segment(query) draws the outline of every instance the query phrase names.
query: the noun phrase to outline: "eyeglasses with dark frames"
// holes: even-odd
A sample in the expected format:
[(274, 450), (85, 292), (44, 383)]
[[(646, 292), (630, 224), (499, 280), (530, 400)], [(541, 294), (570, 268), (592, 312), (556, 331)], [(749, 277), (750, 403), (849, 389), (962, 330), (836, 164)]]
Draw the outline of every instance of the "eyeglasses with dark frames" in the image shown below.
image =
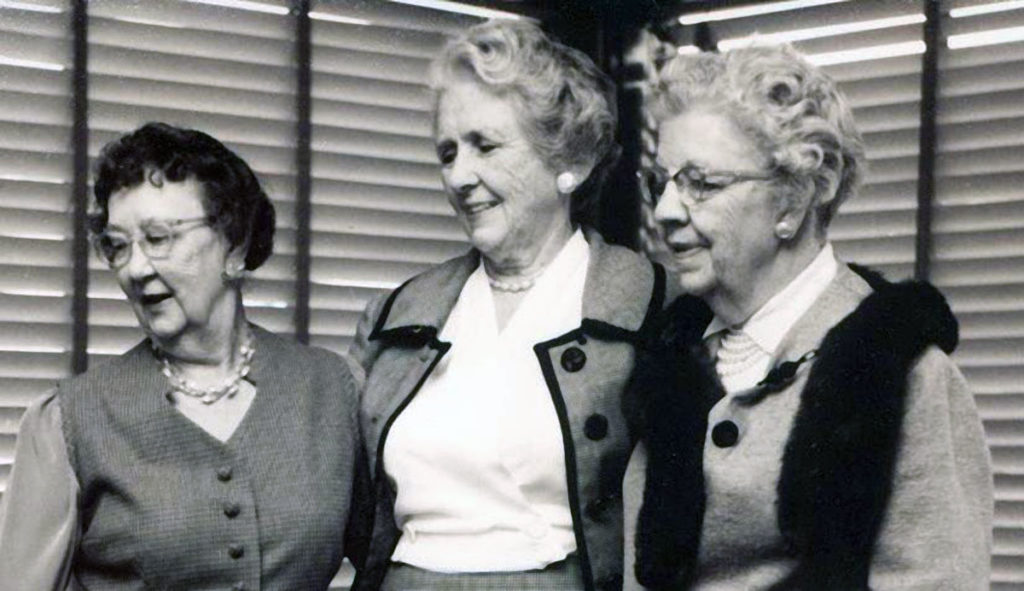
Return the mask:
[(144, 254), (151, 259), (165, 259), (169, 257), (174, 245), (181, 234), (199, 227), (210, 225), (212, 221), (209, 216), (171, 220), (150, 220), (143, 223), (138, 233), (130, 234), (114, 230), (104, 231), (94, 236), (92, 242), (97, 255), (112, 269), (122, 268), (131, 259), (133, 243), (137, 243)]
[(671, 174), (657, 163), (636, 172), (642, 187), (651, 203), (656, 205), (666, 190), (669, 182), (674, 183), (680, 196), (688, 195), (693, 204), (703, 203), (711, 199), (724, 189), (736, 183), (758, 180), (769, 180), (776, 177), (776, 171), (739, 171), (705, 170), (691, 163), (685, 163), (675, 173)]

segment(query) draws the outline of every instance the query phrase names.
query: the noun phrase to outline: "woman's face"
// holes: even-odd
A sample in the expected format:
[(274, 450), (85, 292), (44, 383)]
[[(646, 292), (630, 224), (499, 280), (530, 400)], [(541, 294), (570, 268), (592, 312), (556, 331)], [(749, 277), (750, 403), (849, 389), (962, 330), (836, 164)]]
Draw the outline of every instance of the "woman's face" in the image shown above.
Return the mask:
[(230, 314), (229, 321), (233, 319), (234, 288), (224, 282), (222, 276), (229, 253), (229, 244), (221, 233), (203, 222), (183, 224), (172, 228), (172, 245), (166, 258), (149, 258), (138, 244), (152, 223), (202, 218), (206, 215), (201, 199), (202, 185), (190, 178), (180, 182), (164, 182), (160, 188), (145, 182), (135, 187), (118, 191), (111, 195), (108, 205), (108, 223), (106, 231), (136, 238), (130, 245), (130, 257), (125, 264), (114, 271), (118, 281), (144, 330), (166, 344), (193, 330), (201, 330), (211, 325), (217, 315)]
[(514, 103), (471, 81), (459, 81), (446, 88), (439, 98), (435, 139), (436, 150), (442, 167), (442, 179), (450, 201), (472, 244), (491, 260), (500, 260), (521, 251), (529, 251), (543, 242), (552, 228), (568, 223), (567, 197), (558, 195), (555, 173), (549, 169), (524, 135)]
[[(742, 302), (756, 289), (760, 278), (768, 276), (779, 245), (773, 231), (777, 213), (770, 180), (743, 180), (729, 184), (706, 185), (701, 203), (694, 202), (692, 184), (680, 190), (670, 181), (655, 210), (655, 218), (664, 230), (669, 253), (668, 264), (674, 267), (683, 291), (702, 297), (714, 308), (716, 299), (723, 298), (733, 303)], [(710, 108), (694, 108), (662, 123), (659, 129), (658, 163), (672, 175), (686, 163), (704, 171), (767, 172), (769, 161), (749, 136), (728, 117)]]

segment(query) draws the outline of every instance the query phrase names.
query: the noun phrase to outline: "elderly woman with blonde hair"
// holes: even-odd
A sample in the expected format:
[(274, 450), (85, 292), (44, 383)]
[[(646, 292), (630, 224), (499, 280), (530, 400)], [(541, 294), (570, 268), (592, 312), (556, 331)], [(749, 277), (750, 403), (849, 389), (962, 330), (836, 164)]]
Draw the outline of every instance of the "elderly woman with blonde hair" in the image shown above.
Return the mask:
[(788, 46), (766, 46), (675, 58), (664, 67), (650, 106), (660, 125), (657, 164), (642, 174), (668, 247), (670, 265), (684, 294), (667, 309), (657, 341), (637, 364), (634, 417), (640, 437), (624, 482), (627, 530), (626, 588), (721, 590), (802, 590), (987, 589), (993, 493), (989, 456), (974, 402), (964, 378), (947, 356), (957, 344), (957, 324), (940, 292), (922, 282), (889, 283), (876, 273), (838, 261), (828, 238), (829, 225), (841, 203), (855, 193), (864, 168), (864, 148), (849, 107), (831, 79)]
[(663, 272), (635, 252), (608, 244), (586, 224), (586, 209), (605, 167), (615, 156), (615, 87), (585, 55), (551, 40), (532, 24), (496, 22), (473, 27), (449, 45), (435, 63), (435, 145), (448, 198), (473, 247), (470, 252), (422, 273), (367, 308), (351, 352), (366, 373), (361, 419), (376, 485), (375, 520), (367, 567), (356, 577), (355, 589), (620, 589), (622, 582), (622, 525), (621, 482), (633, 441), (622, 410), (622, 396), (634, 363), (636, 343), (661, 304)]

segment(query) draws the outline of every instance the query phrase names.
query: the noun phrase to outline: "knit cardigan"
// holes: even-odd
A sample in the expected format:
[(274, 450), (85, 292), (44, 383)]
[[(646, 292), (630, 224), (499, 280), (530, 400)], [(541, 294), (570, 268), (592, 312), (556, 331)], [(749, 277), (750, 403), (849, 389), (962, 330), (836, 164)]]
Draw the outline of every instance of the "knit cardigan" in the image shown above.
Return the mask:
[[(755, 414), (769, 397), (798, 396), (778, 472), (753, 465), (752, 473), (778, 473), (778, 481), (762, 483), (775, 489), (778, 547), (749, 548), (754, 532), (743, 532), (743, 515), (719, 513), (738, 492), (706, 489), (708, 451), (713, 444), (707, 415), (725, 394), (701, 339), (712, 314), (697, 298), (681, 297), (667, 311), (658, 337), (640, 358), (634, 377), (635, 405), (628, 410), (643, 441), (626, 476), (627, 520), (636, 515), (634, 539), (626, 541), (635, 552), (635, 564), (625, 566), (636, 577), (627, 588), (676, 589), (866, 590), (872, 588), (984, 589), (987, 584), (992, 496), (988, 457), (976, 412), (958, 373), (934, 345), (949, 353), (957, 343), (957, 323), (939, 292), (925, 283), (890, 284), (874, 273), (856, 267), (863, 280), (844, 267), (819, 304), (793, 330), (818, 353), (813, 363), (779, 362), (758, 390), (735, 398), (736, 407)], [(956, 490), (926, 492), (917, 502), (929, 495), (944, 497), (932, 507), (918, 506), (934, 522), (916, 532), (900, 523), (904, 506), (921, 483), (905, 484), (899, 477), (928, 478), (913, 467), (900, 468), (901, 456), (913, 453), (909, 446), (947, 445), (950, 429), (965, 449), (944, 450), (951, 466), (933, 466), (937, 474), (957, 473), (965, 479)], [(921, 419), (904, 414), (912, 397), (915, 404), (946, 408), (964, 425), (915, 425), (913, 441), (904, 439), (904, 425)], [(944, 555), (937, 554), (938, 542), (927, 547), (932, 556), (914, 556), (917, 534), (937, 537), (942, 519), (950, 522)], [(807, 329), (834, 315), (839, 320), (821, 339)], [(873, 576), (878, 563), (904, 570), (896, 577)], [(921, 560), (938, 566), (928, 574), (906, 566)], [(741, 550), (737, 559), (723, 543), (731, 534)], [(894, 495), (907, 495), (893, 516), (887, 513)], [(735, 523), (739, 531), (722, 535), (725, 521)], [(714, 537), (716, 549), (701, 548), (705, 537)], [(879, 548), (880, 531), (894, 531)], [(764, 441), (746, 440), (741, 445), (764, 445)], [(961, 513), (942, 515), (948, 506)], [(934, 442), (928, 442), (927, 430), (934, 430)], [(926, 579), (943, 571), (940, 581)], [(922, 391), (923, 382), (937, 391)], [(746, 564), (727, 565), (734, 558)]]

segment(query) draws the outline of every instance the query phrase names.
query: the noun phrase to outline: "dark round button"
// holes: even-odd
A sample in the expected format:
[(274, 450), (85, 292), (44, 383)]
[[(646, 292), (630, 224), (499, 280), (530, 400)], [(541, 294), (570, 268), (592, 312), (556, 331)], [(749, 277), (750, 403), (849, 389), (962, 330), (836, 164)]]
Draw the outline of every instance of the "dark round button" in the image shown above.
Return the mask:
[(223, 510), (225, 515), (229, 518), (235, 518), (240, 514), (241, 508), (239, 504), (230, 502), (224, 504)]
[(581, 370), (584, 366), (586, 362), (586, 355), (579, 347), (569, 347), (562, 353), (560, 361), (563, 368), (569, 372), (576, 372)]
[(230, 544), (228, 547), (228, 552), (229, 556), (233, 559), (240, 559), (244, 554), (244, 546), (236, 543), (237, 544)]
[(606, 417), (601, 414), (594, 414), (589, 416), (586, 420), (584, 426), (584, 433), (586, 437), (594, 441), (598, 441), (606, 437), (608, 430), (608, 421)]
[(233, 469), (229, 466), (223, 466), (217, 469), (217, 479), (223, 482), (227, 482), (231, 480), (233, 473)]
[(598, 520), (603, 514), (607, 503), (601, 499), (593, 499), (586, 504), (584, 508), (585, 515), (592, 520)]
[(726, 448), (734, 446), (737, 442), (739, 437), (739, 430), (737, 424), (730, 420), (724, 420), (715, 425), (712, 431), (712, 440), (717, 447)]

